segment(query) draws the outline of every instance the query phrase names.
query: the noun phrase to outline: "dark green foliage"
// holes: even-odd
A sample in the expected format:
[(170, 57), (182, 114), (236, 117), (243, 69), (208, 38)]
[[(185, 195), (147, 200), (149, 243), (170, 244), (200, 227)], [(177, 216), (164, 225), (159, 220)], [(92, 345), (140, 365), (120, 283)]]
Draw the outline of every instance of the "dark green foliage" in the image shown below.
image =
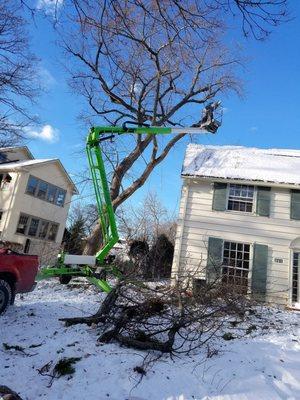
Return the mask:
[(75, 371), (74, 364), (82, 359), (79, 357), (74, 357), (66, 358), (67, 357), (60, 359), (53, 369), (53, 375), (58, 378), (62, 376), (68, 375), (72, 375)]
[(68, 229), (66, 229), (63, 240), (64, 244), (64, 250), (66, 253), (73, 254), (81, 255), (83, 251), (84, 246), (85, 230), (85, 221), (83, 216), (79, 215), (77, 219), (74, 220)]
[(22, 346), (16, 345), (10, 345), (6, 343), (3, 343), (3, 348), (6, 350), (14, 350), (22, 352), (24, 352), (24, 348)]
[(134, 366), (134, 370), (133, 368), (134, 372), (135, 372), (144, 376), (145, 374), (146, 376), (146, 372), (144, 368), (140, 366), (136, 366), (135, 368)]
[(149, 252), (149, 246), (146, 240), (135, 240), (131, 243), (129, 251), (129, 255), (131, 258), (138, 259), (145, 257)]
[(224, 340), (229, 341), (235, 339), (235, 338), (232, 333), (228, 332), (227, 332), (225, 333), (224, 333), (222, 337)]
[(246, 331), (246, 334), (250, 334), (254, 331), (258, 329), (257, 328), (256, 325), (252, 325), (248, 327)]
[(171, 274), (171, 270), (174, 252), (174, 246), (165, 234), (160, 234), (156, 239), (149, 252), (145, 274), (147, 278), (169, 278)]

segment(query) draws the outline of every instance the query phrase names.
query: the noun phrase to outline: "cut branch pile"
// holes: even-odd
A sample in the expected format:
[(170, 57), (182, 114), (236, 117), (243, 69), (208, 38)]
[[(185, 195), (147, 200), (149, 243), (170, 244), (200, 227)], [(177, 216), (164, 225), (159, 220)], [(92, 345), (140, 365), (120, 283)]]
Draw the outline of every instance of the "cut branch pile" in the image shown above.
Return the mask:
[(218, 332), (229, 315), (242, 316), (244, 312), (245, 300), (242, 296), (233, 293), (223, 287), (206, 287), (195, 296), (191, 296), (189, 285), (184, 286), (168, 286), (148, 284), (135, 284), (122, 281), (115, 288), (106, 298), (98, 312), (94, 316), (83, 318), (69, 318), (63, 319), (68, 326), (79, 323), (96, 324), (101, 330), (98, 340), (103, 343), (117, 342), (127, 347), (142, 350), (149, 350), (173, 354), (189, 353), (202, 346)]

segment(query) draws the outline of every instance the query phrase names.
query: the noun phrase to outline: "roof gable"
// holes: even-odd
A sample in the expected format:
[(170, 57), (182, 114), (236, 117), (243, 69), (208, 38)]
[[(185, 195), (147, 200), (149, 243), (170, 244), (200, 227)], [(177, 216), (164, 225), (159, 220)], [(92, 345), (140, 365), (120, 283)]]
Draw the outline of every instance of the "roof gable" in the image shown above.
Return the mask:
[(27, 160), (0, 164), (0, 173), (3, 172), (8, 172), (24, 170), (29, 170), (42, 165), (45, 164), (52, 163), (56, 163), (61, 171), (62, 171), (64, 175), (73, 189), (73, 193), (77, 195), (78, 191), (75, 184), (72, 180), (62, 164), (59, 159), (34, 159), (32, 160)]
[(25, 159), (30, 160), (34, 159), (34, 158), (27, 146), (17, 146), (15, 147), (0, 147), (0, 153), (1, 153), (6, 156), (6, 157), (8, 161), (20, 159), (20, 155), (22, 154), (21, 159), (23, 160)]
[(182, 170), (182, 176), (193, 176), (211, 178), (231, 179), (257, 181), (296, 185), (300, 185), (300, 150), (276, 149), (268, 149), (250, 148), (239, 146), (207, 146), (190, 144), (187, 148)]

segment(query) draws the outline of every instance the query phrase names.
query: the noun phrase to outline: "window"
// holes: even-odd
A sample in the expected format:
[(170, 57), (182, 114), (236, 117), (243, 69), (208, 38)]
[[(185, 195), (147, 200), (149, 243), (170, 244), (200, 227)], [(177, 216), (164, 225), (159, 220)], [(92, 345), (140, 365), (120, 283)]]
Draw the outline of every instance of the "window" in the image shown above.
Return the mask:
[(33, 195), (35, 195), (38, 184), (38, 179), (32, 176), (30, 176), (28, 182), (27, 186), (26, 193)]
[(293, 255), (293, 260), (292, 279), (292, 302), (295, 303), (299, 302), (299, 289), (298, 285), (299, 279), (298, 273), (299, 275), (300, 257), (300, 253), (298, 252), (294, 252)]
[(222, 273), (222, 282), (227, 284), (231, 284), (241, 287), (242, 292), (247, 293), (248, 283), (249, 266), (250, 258), (250, 245), (241, 243), (231, 242), (225, 241), (224, 244), (223, 254)]
[(37, 193), (37, 197), (44, 200), (45, 198), (46, 200), (47, 188), (48, 190), (48, 185), (47, 183), (43, 181), (39, 181), (38, 189)]
[(56, 186), (50, 185), (48, 186), (47, 201), (48, 201), (52, 203), (54, 203), (56, 198), (56, 194), (58, 189)]
[(16, 232), (17, 233), (41, 239), (55, 241), (57, 235), (59, 224), (31, 216), (21, 214), (19, 220), (17, 227)]
[(23, 215), (21, 213), (17, 227), (16, 232), (21, 234), (25, 234), (26, 232), (29, 220), (29, 216)]
[(24, 253), (27, 254), (29, 253), (31, 241), (30, 239), (26, 239), (25, 245), (24, 248)]
[(7, 190), (9, 187), (12, 180), (12, 176), (9, 174), (6, 174), (2, 175), (1, 185), (1, 189), (3, 190)]
[(61, 189), (59, 189), (58, 192), (56, 200), (56, 205), (57, 205), (62, 207), (64, 204), (65, 197), (66, 195), (66, 191)]
[(32, 236), (34, 237), (36, 236), (39, 224), (39, 222), (40, 220), (36, 218), (31, 218), (31, 219), (28, 231), (28, 236)]
[(53, 223), (50, 226), (50, 228), (48, 234), (48, 239), (52, 241), (55, 241), (58, 230), (58, 225)]
[(66, 195), (66, 190), (65, 190), (54, 185), (48, 183), (33, 176), (30, 176), (27, 184), (26, 193), (34, 196), (39, 198), (39, 199), (47, 201), (63, 208), (64, 204)]
[(254, 186), (246, 185), (234, 184), (230, 184), (229, 187), (228, 205), (227, 209), (230, 210), (248, 212), (252, 212), (253, 208), (254, 192)]
[(48, 236), (47, 235), (49, 224), (49, 222), (47, 221), (42, 220), (39, 227), (38, 237), (42, 239), (44, 239)]
[(2, 219), (3, 215), (3, 211), (0, 211), (0, 222)]

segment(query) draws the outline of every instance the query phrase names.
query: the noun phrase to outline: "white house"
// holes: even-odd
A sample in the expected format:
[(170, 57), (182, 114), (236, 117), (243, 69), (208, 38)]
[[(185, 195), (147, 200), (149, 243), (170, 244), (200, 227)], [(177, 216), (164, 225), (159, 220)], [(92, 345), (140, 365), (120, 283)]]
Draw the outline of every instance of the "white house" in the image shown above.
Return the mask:
[(15, 249), (26, 253), (39, 255), (42, 264), (53, 262), (60, 248), (72, 195), (77, 193), (77, 189), (61, 163), (58, 159), (34, 159), (27, 146), (10, 148), (0, 148), (0, 240), (2, 244), (7, 245)]
[(295, 307), (300, 306), (300, 151), (296, 150), (247, 148), (234, 146), (206, 146), (191, 144), (187, 149), (182, 172), (183, 183), (172, 273), (179, 278), (189, 271), (193, 273), (197, 284), (219, 277), (224, 282), (238, 285), (250, 293), (258, 293), (267, 301)]

